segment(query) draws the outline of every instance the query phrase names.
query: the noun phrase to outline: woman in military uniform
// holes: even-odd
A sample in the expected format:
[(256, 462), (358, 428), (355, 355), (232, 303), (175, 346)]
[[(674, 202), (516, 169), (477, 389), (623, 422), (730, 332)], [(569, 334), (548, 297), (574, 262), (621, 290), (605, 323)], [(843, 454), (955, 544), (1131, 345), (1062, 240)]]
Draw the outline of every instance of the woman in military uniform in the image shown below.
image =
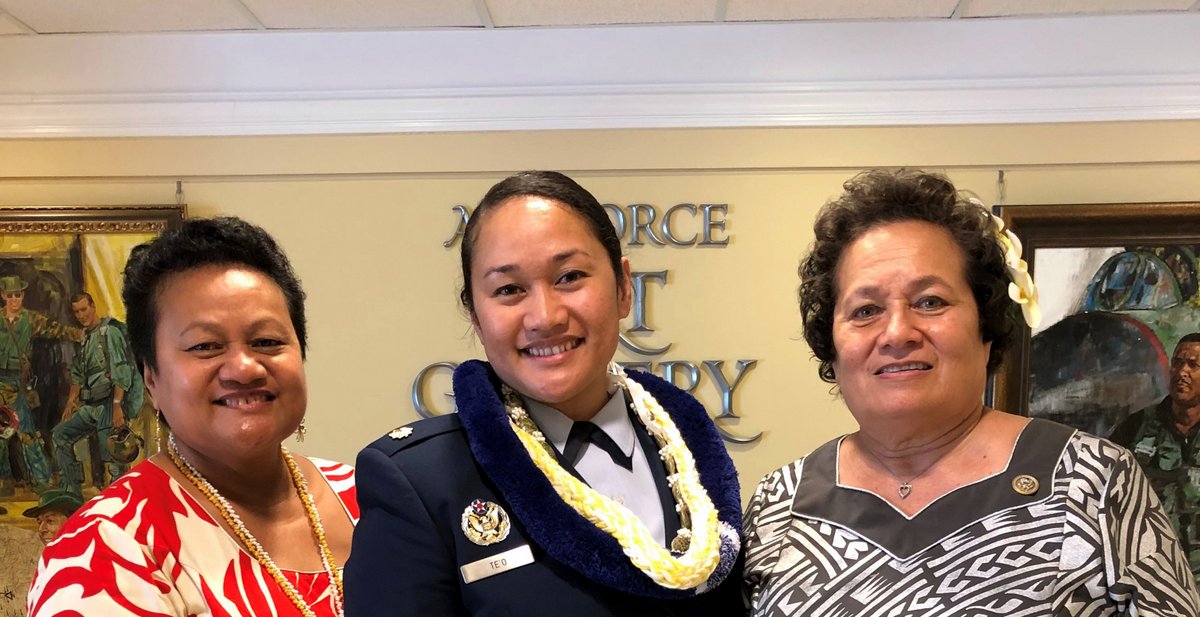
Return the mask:
[(457, 413), (425, 420), (391, 432), (366, 448), (357, 459), (361, 518), (346, 571), (347, 614), (378, 615), (732, 615), (744, 610), (739, 586), (740, 502), (736, 473), (709, 416), (697, 401), (659, 378), (612, 365), (622, 319), (631, 308), (630, 269), (614, 227), (596, 199), (568, 177), (552, 172), (524, 172), (500, 182), (485, 196), (467, 225), (460, 255), (464, 284), (461, 298), (489, 362), (467, 361), (454, 372)]

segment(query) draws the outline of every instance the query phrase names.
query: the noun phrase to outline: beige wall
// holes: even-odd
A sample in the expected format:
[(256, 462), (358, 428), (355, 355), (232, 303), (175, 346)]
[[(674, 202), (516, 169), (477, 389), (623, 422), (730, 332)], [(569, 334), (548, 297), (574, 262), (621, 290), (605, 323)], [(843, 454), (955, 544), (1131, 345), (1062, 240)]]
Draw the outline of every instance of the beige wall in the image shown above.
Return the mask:
[[(350, 461), (360, 447), (389, 428), (415, 419), (408, 395), (416, 371), (432, 362), (482, 356), (454, 300), (459, 282), (456, 250), (441, 247), (454, 230), (453, 204), (474, 204), (490, 184), (512, 171), (534, 167), (566, 170), (606, 203), (651, 203), (661, 210), (678, 203), (729, 203), (729, 247), (720, 249), (634, 248), (629, 253), (636, 270), (671, 270), (667, 286), (651, 285), (648, 319), (657, 329), (650, 344), (673, 343), (670, 360), (759, 359), (739, 389), (736, 404), (742, 420), (727, 427), (737, 433), (765, 432), (757, 444), (731, 447), (747, 494), (761, 475), (854, 426), (853, 420), (816, 375), (797, 323), (795, 266), (810, 237), (813, 214), (846, 178), (862, 167), (909, 165), (941, 170), (988, 202), (997, 202), (996, 170), (1006, 170), (1008, 203), (1065, 203), (1200, 200), (1200, 122), (949, 127), (535, 132), (370, 136), (0, 141), (0, 206), (170, 203), (181, 179), (191, 215), (236, 214), (263, 225), (282, 241), (306, 284), (311, 336), (309, 438), (300, 451)], [(706, 376), (698, 391), (711, 410), (720, 404)]]

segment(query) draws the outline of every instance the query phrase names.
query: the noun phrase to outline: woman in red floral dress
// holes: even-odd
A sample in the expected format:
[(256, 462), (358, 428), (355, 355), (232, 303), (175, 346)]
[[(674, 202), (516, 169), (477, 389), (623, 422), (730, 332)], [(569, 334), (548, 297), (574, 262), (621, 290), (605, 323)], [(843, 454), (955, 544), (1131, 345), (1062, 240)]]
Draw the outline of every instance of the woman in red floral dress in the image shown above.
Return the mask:
[(164, 428), (158, 452), (110, 486), (68, 521), (57, 540), (45, 549), (28, 600), (30, 615), (262, 616), (342, 616), (341, 568), (349, 554), (351, 535), (358, 516), (352, 467), (290, 454), (281, 444), (292, 432), (302, 431), (307, 398), (303, 361), (306, 347), (303, 291), (283, 252), (264, 230), (235, 218), (193, 219), (133, 252), (126, 268), (123, 298), (127, 309), (131, 344)]

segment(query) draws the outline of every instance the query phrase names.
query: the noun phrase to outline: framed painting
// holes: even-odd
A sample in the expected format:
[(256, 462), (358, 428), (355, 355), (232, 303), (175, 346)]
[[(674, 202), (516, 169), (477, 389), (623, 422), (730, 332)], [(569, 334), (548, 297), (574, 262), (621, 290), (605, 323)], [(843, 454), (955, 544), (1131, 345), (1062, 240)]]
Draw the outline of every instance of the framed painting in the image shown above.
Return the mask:
[(994, 209), (1019, 238), (1039, 292), (1044, 317), (1036, 330), (1025, 330), (997, 374), (993, 389), (996, 408), (1052, 419), (1105, 437), (1126, 416), (1166, 397), (1171, 354), (1181, 338), (1200, 329), (1200, 302), (1197, 258), (1200, 254), (1200, 203), (1186, 203), (998, 206)]
[(6, 547), (0, 563), (0, 615), (24, 614), (25, 595), (42, 545), (50, 540), (70, 511), (153, 451), (153, 412), (128, 345), (121, 294), (122, 273), (131, 249), (184, 220), (185, 206), (155, 206), (44, 208), (0, 208), (0, 305), (5, 317), (0, 324), (0, 544)]
[(1044, 317), (1036, 330), (1024, 329), (1015, 350), (1001, 368), (994, 383), (994, 407), (1057, 421), (1111, 440), (1131, 451), (1158, 495), (1196, 575), (1200, 575), (1200, 427), (1200, 203), (997, 206), (996, 211), (1021, 240), (1039, 293)]

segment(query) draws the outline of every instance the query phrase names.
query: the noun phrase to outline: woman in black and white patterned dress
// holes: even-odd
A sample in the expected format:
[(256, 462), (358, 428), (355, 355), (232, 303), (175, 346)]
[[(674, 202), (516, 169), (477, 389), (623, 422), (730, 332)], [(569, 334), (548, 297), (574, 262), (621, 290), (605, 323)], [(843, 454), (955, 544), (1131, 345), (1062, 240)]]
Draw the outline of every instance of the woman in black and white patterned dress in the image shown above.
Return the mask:
[(1187, 564), (1170, 525), (1133, 456), (1109, 442), (1054, 423), (1011, 414), (982, 405), (985, 384), (1012, 339), (1018, 313), (1034, 324), (1039, 317), (1036, 292), (1020, 258), (1020, 245), (977, 200), (963, 198), (944, 177), (906, 170), (865, 172), (846, 183), (844, 196), (824, 206), (815, 225), (816, 241), (801, 265), (800, 303), (806, 338), (820, 363), (821, 378), (836, 385), (860, 429), (763, 478), (749, 507), (746, 530), (746, 580), (755, 615), (821, 617), (1027, 615), (1199, 615), (1200, 604)]

